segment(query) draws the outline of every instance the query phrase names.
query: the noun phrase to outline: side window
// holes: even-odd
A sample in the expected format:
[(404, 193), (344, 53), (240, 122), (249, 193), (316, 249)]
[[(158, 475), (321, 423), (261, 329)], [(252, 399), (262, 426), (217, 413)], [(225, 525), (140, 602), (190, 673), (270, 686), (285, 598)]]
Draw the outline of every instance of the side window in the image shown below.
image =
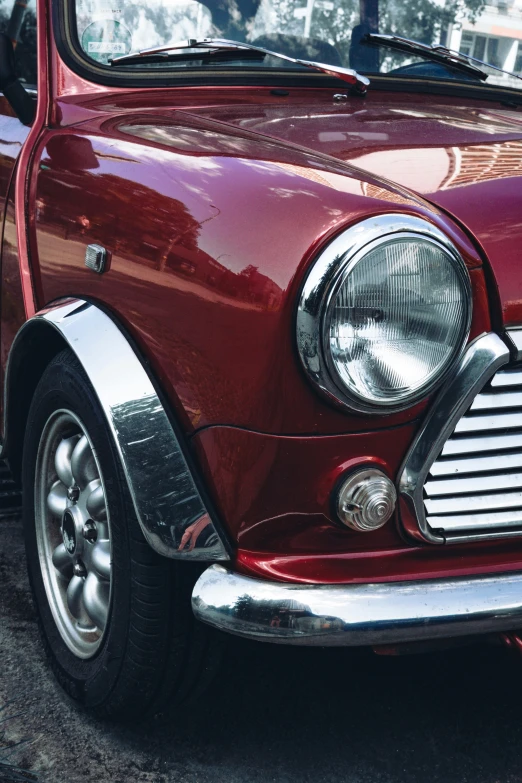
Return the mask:
[(18, 77), (28, 86), (36, 88), (37, 80), (37, 47), (36, 24), (36, 0), (28, 0), (27, 4), (22, 0), (0, 0), (0, 31), (8, 34), (12, 39), (16, 39), (15, 59)]

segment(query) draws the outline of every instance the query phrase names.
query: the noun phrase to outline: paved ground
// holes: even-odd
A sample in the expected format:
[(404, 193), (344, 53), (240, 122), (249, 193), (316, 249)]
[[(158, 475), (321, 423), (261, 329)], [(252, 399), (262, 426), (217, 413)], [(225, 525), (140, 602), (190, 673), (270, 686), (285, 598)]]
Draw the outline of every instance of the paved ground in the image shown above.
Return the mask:
[[(360, 783), (508, 783), (522, 780), (522, 663), (501, 649), (483, 647), (396, 659), (340, 650), (298, 650), (233, 642), (222, 677), (207, 696), (175, 726), (128, 729), (95, 722), (72, 706), (56, 687), (41, 656), (26, 578), (19, 523), (0, 521), (0, 763), (0, 783), (35, 779), (48, 783), (222, 783)], [(29, 770), (31, 775), (16, 773), (14, 768)]]

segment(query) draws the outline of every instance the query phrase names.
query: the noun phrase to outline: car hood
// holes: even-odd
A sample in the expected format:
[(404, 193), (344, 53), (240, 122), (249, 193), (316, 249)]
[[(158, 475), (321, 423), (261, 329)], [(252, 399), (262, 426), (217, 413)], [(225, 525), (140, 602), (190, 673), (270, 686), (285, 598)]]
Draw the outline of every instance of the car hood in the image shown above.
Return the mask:
[(504, 323), (522, 323), (522, 276), (520, 262), (522, 242), (522, 117), (514, 111), (442, 104), (415, 104), (371, 96), (367, 101), (348, 104), (239, 106), (196, 110), (194, 114), (270, 137), (338, 159), (381, 179), (408, 189), (451, 215), (474, 236), (491, 264), (498, 285)]

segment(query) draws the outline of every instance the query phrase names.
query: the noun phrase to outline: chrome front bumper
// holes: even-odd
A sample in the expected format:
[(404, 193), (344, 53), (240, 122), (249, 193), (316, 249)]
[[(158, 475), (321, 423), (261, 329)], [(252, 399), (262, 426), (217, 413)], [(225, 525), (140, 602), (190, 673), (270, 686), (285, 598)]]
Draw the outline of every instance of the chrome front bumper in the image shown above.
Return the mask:
[(498, 632), (522, 628), (522, 572), (490, 576), (371, 584), (337, 585), (300, 585), (263, 581), (232, 572), (220, 565), (213, 565), (202, 574), (194, 588), (192, 602), (194, 614), (200, 620), (221, 630), (259, 641), (314, 646), (348, 646), (377, 645)]

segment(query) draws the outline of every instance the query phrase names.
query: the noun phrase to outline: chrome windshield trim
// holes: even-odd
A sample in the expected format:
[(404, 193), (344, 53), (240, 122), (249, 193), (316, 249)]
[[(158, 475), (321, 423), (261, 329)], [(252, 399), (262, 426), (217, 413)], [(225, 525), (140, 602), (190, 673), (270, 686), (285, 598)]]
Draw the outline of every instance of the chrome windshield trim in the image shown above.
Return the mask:
[(308, 646), (347, 646), (378, 645), (463, 636), (516, 629), (522, 626), (522, 573), (516, 573), (488, 576), (350, 585), (301, 585), (265, 581), (235, 573), (222, 566), (212, 565), (202, 574), (193, 590), (192, 607), (196, 618), (220, 630), (258, 641)]
[[(414, 539), (435, 544), (448, 543), (445, 537), (436, 533), (429, 527), (424, 509), (423, 488), (430, 469), (459, 420), (472, 403), (475, 397), (500, 367), (510, 361), (510, 352), (504, 341), (495, 333), (488, 333), (476, 338), (468, 347), (458, 365), (435, 400), (422, 426), (413, 443), (400, 471), (398, 485), (401, 501), (406, 505), (409, 515), (400, 514), (402, 526), (405, 532)], [(409, 520), (410, 514), (415, 520), (415, 524), (411, 524)], [(451, 541), (463, 541), (463, 536)]]
[[(118, 452), (140, 526), (147, 541), (154, 550), (169, 558), (206, 561), (229, 560), (225, 544), (201, 495), (177, 435), (152, 383), (136, 353), (118, 326), (100, 308), (81, 300), (69, 300), (42, 311), (25, 323), (18, 333), (10, 352), (10, 358), (16, 353), (18, 341), (27, 329), (34, 328), (35, 323), (46, 324), (59, 332), (81, 363), (93, 387), (104, 413)], [(6, 388), (9, 382), (9, 366), (8, 362)]]

